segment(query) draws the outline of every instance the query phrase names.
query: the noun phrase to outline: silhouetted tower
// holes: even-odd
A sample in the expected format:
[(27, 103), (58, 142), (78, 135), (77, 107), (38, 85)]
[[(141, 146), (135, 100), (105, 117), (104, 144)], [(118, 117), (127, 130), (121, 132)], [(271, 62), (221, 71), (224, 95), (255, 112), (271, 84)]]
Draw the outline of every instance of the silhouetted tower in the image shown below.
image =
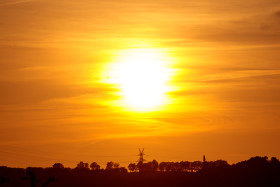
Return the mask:
[(204, 154), (203, 156), (203, 162), (205, 163), (206, 162), (206, 158)]
[(144, 156), (145, 155), (144, 152), (144, 147), (142, 150), (139, 148), (138, 147), (139, 151), (138, 157), (139, 155), (138, 163), (143, 163), (145, 161)]

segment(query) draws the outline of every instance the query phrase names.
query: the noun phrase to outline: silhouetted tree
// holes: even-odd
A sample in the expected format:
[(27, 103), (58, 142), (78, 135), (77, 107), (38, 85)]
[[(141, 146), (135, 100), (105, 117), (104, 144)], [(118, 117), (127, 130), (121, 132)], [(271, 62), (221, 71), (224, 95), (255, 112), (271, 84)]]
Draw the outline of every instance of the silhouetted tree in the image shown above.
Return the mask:
[(135, 163), (130, 163), (128, 166), (128, 170), (129, 168), (130, 172), (134, 172), (136, 169), (136, 164)]
[(136, 166), (136, 169), (140, 172), (142, 172), (143, 168), (143, 162), (141, 161), (139, 161)]
[[(185, 161), (177, 162), (161, 162), (160, 164), (155, 160), (137, 165), (133, 163), (128, 165), (129, 171), (135, 171), (137, 167), (141, 166), (141, 173), (135, 173), (127, 174), (127, 169), (124, 167), (120, 167), (118, 163), (112, 162), (107, 162), (106, 171), (102, 171), (94, 173), (89, 171), (89, 167), (87, 163), (82, 162), (78, 163), (76, 169), (65, 168), (60, 170), (55, 170), (54, 168), (62, 168), (60, 163), (55, 163), (52, 168), (31, 168), (23, 169), (16, 168), (0, 167), (0, 182), (4, 186), (20, 186), (43, 187), (51, 186), (51, 182), (56, 178), (48, 176), (54, 176), (59, 179), (56, 180), (54, 186), (80, 186), (84, 187), (95, 186), (127, 186), (140, 187), (144, 186), (161, 187), (181, 187), (190, 186), (203, 187), (207, 186), (212, 187), (259, 187), (273, 187), (280, 186), (280, 161), (273, 156), (269, 161), (267, 157), (253, 157), (249, 159), (230, 166), (226, 161), (221, 160), (202, 162), (198, 161), (192, 162)], [(91, 169), (100, 168), (97, 163), (93, 162), (90, 166)], [(207, 163), (207, 167), (200, 168), (203, 163)], [(152, 173), (159, 170), (167, 173)], [(24, 179), (29, 181), (22, 181)]]
[(200, 171), (198, 170), (202, 169), (202, 162), (198, 161), (192, 162), (184, 161), (180, 161), (182, 162), (162, 162), (158, 165), (158, 169), (162, 172), (195, 172)]
[(119, 168), (119, 163), (117, 163), (110, 161), (111, 162), (107, 162), (106, 166), (106, 170), (111, 170)]
[(166, 172), (170, 172), (172, 168), (172, 163), (170, 162), (166, 162), (165, 170)]
[(156, 160), (153, 160), (152, 163), (152, 171), (157, 171), (158, 169), (159, 164), (158, 163)]
[(165, 171), (164, 172), (176, 171), (175, 165), (174, 162), (161, 162), (158, 166), (158, 167), (161, 172)]
[(180, 164), (181, 170), (184, 171), (189, 171), (190, 169), (190, 164), (191, 166), (190, 162), (186, 161), (181, 161)]
[(127, 173), (127, 169), (124, 167), (119, 167), (121, 168), (117, 168), (120, 173)]
[(177, 172), (181, 171), (181, 166), (179, 162), (173, 162), (169, 163), (171, 164), (171, 171), (173, 172)]
[(191, 168), (193, 172), (197, 172), (198, 170), (202, 169), (202, 165), (203, 165), (201, 161), (195, 161), (191, 163)]
[(56, 169), (60, 169), (64, 168), (64, 165), (61, 163), (55, 163), (55, 165), (54, 163), (52, 167)]
[(267, 156), (263, 157), (255, 156), (257, 157), (253, 157), (248, 160), (239, 162), (237, 164), (233, 165), (238, 168), (246, 168), (248, 170), (256, 170), (263, 169), (267, 166), (269, 162), (268, 163), (268, 158)]
[(229, 166), (230, 165), (226, 162), (228, 161), (220, 160), (216, 160), (218, 161), (214, 161), (214, 167), (219, 168), (225, 168)]
[(144, 163), (141, 165), (140, 172), (144, 171), (147, 172), (153, 172), (157, 171), (158, 167), (158, 162), (155, 160), (151, 161), (153, 162)]
[(270, 164), (275, 165), (279, 165), (280, 163), (280, 162), (276, 157), (272, 157), (270, 161)]
[(106, 170), (110, 170), (114, 168), (113, 167), (114, 163), (111, 161), (109, 162), (107, 162), (106, 166)]
[(114, 163), (113, 166), (113, 168), (119, 168), (119, 163)]
[(162, 172), (164, 172), (166, 169), (166, 163), (165, 162), (161, 162), (158, 167), (160, 168), (158, 169)]
[(95, 162), (91, 163), (90, 166), (91, 170), (96, 171), (100, 169), (100, 165), (99, 165)]
[(80, 161), (77, 165), (75, 169), (89, 169), (89, 164), (87, 163), (83, 163), (85, 162)]

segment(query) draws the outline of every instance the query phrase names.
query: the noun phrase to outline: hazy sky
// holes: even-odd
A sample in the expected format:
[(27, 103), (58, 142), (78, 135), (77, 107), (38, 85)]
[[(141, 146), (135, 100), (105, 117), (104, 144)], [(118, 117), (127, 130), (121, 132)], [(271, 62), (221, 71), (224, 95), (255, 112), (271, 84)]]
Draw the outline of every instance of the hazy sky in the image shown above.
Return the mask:
[[(154, 159), (161, 161), (201, 160), (204, 153), (208, 160), (223, 159), (234, 162), (254, 156), (263, 155), (280, 157), (279, 145), (280, 135), (280, 0), (256, 0), (252, 1), (232, 0), (223, 1), (219, 0), (143, 0), (139, 1), (131, 0), (0, 0), (0, 165), (21, 167), (32, 166), (50, 166), (56, 162), (62, 162), (66, 166), (74, 167), (79, 161), (104, 163), (108, 161), (116, 161), (125, 166), (137, 160), (138, 147), (145, 147), (148, 161)], [(115, 78), (106, 68), (112, 64), (118, 64), (118, 56), (132, 50), (137, 50), (160, 51), (168, 62), (168, 67), (172, 75), (167, 83), (172, 89), (165, 93), (169, 101), (152, 111), (139, 112), (123, 105), (119, 102), (122, 98), (120, 85), (106, 80)]]

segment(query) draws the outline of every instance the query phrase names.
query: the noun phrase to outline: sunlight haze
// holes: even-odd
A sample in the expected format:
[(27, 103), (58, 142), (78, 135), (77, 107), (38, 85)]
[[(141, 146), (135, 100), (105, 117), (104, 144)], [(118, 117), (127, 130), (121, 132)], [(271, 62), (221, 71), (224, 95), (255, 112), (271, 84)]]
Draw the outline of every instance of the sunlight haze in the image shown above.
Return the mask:
[(150, 161), (154, 159), (161, 161), (201, 160), (204, 154), (208, 160), (224, 159), (231, 163), (249, 158), (251, 156), (273, 156), (280, 157), (279, 145), (280, 139), (280, 12), (280, 0), (258, 0), (252, 1), (230, 0), (225, 2), (218, 0), (172, 0), (141, 0), (79, 0), (0, 0), (0, 165), (8, 165), (12, 167), (42, 166), (47, 167), (59, 161), (66, 166), (73, 167), (80, 161), (91, 162), (95, 161), (103, 165), (109, 161), (118, 161), (122, 167), (137, 160), (138, 148), (145, 148), (146, 160)]

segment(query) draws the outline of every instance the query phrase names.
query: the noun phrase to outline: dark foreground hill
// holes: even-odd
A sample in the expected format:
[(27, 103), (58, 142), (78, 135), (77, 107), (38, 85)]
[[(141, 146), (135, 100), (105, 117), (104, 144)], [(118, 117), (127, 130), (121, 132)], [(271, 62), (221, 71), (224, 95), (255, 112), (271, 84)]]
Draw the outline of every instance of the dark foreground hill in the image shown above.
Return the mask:
[(123, 169), (121, 170), (117, 169), (105, 170), (99, 169), (95, 171), (83, 168), (69, 169), (71, 168), (32, 168), (22, 169), (3, 167), (0, 168), (0, 186), (37, 187), (45, 186), (52, 187), (259, 187), (280, 187), (280, 163), (278, 159), (274, 158), (268, 161), (267, 157), (256, 157), (232, 165), (222, 164), (223, 162), (204, 162), (202, 168), (197, 171), (169, 170), (161, 170), (157, 169), (156, 171), (146, 170), (130, 173)]

